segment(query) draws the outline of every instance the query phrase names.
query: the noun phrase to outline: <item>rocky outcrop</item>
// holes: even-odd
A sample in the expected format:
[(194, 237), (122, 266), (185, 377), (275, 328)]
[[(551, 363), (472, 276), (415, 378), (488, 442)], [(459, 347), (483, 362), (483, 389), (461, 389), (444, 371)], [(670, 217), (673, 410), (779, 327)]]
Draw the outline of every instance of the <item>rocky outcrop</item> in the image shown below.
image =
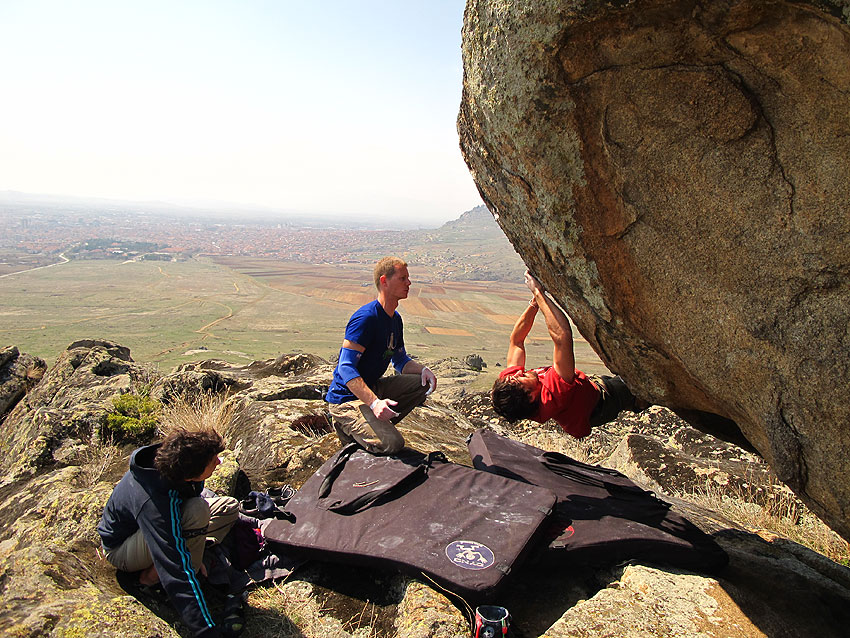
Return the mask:
[[(778, 483), (764, 463), (760, 463), (758, 456), (690, 427), (680, 419), (665, 409), (654, 406), (636, 417), (622, 417), (631, 423), (630, 431), (619, 437), (617, 444), (604, 463), (638, 479), (643, 486), (668, 494), (687, 494), (711, 486), (730, 494), (747, 494), (749, 500), (764, 505), (780, 496), (786, 488)], [(775, 485), (775, 489), (767, 490), (764, 486)]]
[(0, 349), (0, 422), (5, 416), (29, 390), (40, 381), (47, 367), (45, 362), (40, 358), (24, 353), (20, 353), (16, 346), (8, 346)]
[(153, 615), (131, 597), (122, 597), (111, 569), (97, 554), (98, 543), (95, 527), (114, 483), (126, 469), (125, 458), (115, 460), (112, 473), (93, 483), (86, 479), (83, 465), (69, 466), (44, 473), (29, 480), (4, 485), (0, 494), (0, 588), (3, 602), (0, 608), (0, 636), (148, 636), (152, 635), (177, 636), (167, 623)]
[(141, 379), (147, 375), (147, 369), (133, 362), (128, 348), (108, 341), (96, 340), (81, 340), (71, 344), (39, 383), (19, 401), (7, 416), (0, 434), (0, 472), (15, 474), (38, 471), (55, 463), (57, 451), (91, 443), (93, 435), (98, 432), (103, 417), (112, 408), (111, 399), (120, 394), (132, 391), (133, 377)]
[[(80, 424), (97, 416), (75, 421), (75, 416), (139, 380), (132, 378), (143, 372), (122, 347), (106, 342), (75, 343), (20, 402), (16, 418), (5, 425), (21, 429), (21, 434), (3, 433), (16, 449), (26, 451), (25, 436), (52, 440), (54, 445), (42, 445), (36, 472), (20, 472), (16, 463), (0, 482), (0, 629), (1, 635), (64, 638), (79, 636), (176, 636), (184, 634), (171, 607), (127, 597), (116, 583), (114, 571), (100, 556), (95, 526), (112, 488), (126, 469), (131, 445), (119, 447), (97, 443)], [(592, 635), (636, 638), (649, 635), (740, 636), (843, 636), (850, 618), (850, 570), (782, 537), (745, 530), (713, 513), (665, 496), (695, 523), (712, 533), (731, 558), (729, 568), (713, 576), (639, 564), (551, 571), (544, 565), (528, 565), (517, 571), (495, 602), (509, 607), (517, 636)], [(192, 364), (160, 379), (145, 378), (152, 393), (169, 386), (188, 398), (203, 395), (212, 370), (224, 382), (218, 395), (229, 417), (222, 421), (229, 450), (208, 486), (236, 496), (286, 482), (298, 488), (340, 445), (326, 426), (324, 403), (317, 399), (281, 398), (289, 388), (321, 386), (330, 382), (330, 367), (324, 361), (294, 357), (298, 365), (271, 367), (266, 361), (240, 367), (221, 362)], [(468, 636), (469, 611), (462, 602), (427, 582), (389, 571), (313, 560), (282, 583), (254, 588), (248, 596), (245, 638), (273, 635), (403, 638)], [(623, 459), (623, 468), (660, 493), (691, 484), (697, 475), (719, 483), (737, 480), (742, 465), (759, 466), (758, 459), (699, 433), (667, 410), (655, 408), (594, 430), (590, 444), (600, 456)], [(457, 462), (470, 463), (465, 438), (473, 429), (487, 423), (501, 433), (521, 438), (546, 431), (563, 438), (564, 434), (530, 422), (511, 430), (491, 412), (486, 393), (469, 391), (470, 369), (456, 362), (444, 362), (439, 382), (450, 399), (432, 398), (401, 421), (408, 444), (421, 450), (441, 450)], [(622, 442), (634, 437), (651, 441), (679, 471), (661, 467)], [(30, 431), (31, 415), (50, 405), (58, 423), (78, 423), (75, 427)], [(103, 377), (93, 372), (122, 369), (128, 370)], [(447, 392), (456, 384), (463, 392)]]
[[(567, 638), (577, 636), (612, 638), (627, 636), (731, 636), (741, 637), (838, 635), (828, 619), (837, 605), (843, 604), (834, 594), (840, 589), (832, 580), (817, 578), (804, 562), (791, 559), (769, 543), (748, 535), (729, 534), (722, 537), (721, 544), (732, 557), (732, 566), (725, 576), (717, 579), (684, 573), (675, 573), (643, 565), (628, 565), (618, 573), (609, 575), (610, 583), (589, 599), (578, 602), (546, 631), (546, 638)], [(747, 589), (756, 585), (758, 580), (767, 600), (771, 601), (769, 609), (754, 609)], [(795, 588), (806, 581), (804, 591)]]
[(175, 371), (165, 377), (157, 384), (154, 394), (166, 403), (176, 397), (193, 398), (209, 392), (219, 393), (225, 390), (232, 393), (248, 389), (254, 399), (264, 401), (297, 398), (321, 401), (328, 388), (334, 367), (323, 359), (314, 355), (297, 353), (280, 355), (277, 359), (256, 361), (244, 366), (235, 366), (221, 360), (210, 360), (178, 366)]
[(846, 213), (850, 194), (850, 10), (847, 2), (646, 0), (642, 2), (469, 0), (463, 29), (464, 89), (458, 124), (463, 153), (482, 195), (524, 261), (568, 311), (580, 331), (610, 369), (622, 375), (638, 396), (670, 407), (708, 431), (748, 441), (810, 507), (850, 540), (850, 429), (850, 402), (844, 389), (850, 373), (850, 216)]

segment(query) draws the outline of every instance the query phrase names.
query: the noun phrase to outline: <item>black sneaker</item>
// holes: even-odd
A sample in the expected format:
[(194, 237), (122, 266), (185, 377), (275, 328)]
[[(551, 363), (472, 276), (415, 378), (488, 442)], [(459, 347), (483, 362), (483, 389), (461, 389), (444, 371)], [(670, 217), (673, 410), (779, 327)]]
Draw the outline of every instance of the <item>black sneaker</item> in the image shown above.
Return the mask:
[(223, 633), (228, 636), (235, 636), (240, 634), (244, 630), (245, 622), (242, 596), (238, 594), (229, 594), (226, 596), (223, 613), (224, 617), (220, 624)]
[(168, 603), (169, 599), (167, 594), (160, 582), (150, 585), (144, 585), (139, 582), (139, 576), (140, 572), (128, 572), (120, 570), (116, 572), (116, 579), (120, 587), (127, 593), (143, 602), (164, 603)]
[(288, 484), (281, 487), (274, 487), (267, 490), (268, 495), (272, 498), (273, 502), (279, 507), (284, 507), (294, 495), (296, 491)]

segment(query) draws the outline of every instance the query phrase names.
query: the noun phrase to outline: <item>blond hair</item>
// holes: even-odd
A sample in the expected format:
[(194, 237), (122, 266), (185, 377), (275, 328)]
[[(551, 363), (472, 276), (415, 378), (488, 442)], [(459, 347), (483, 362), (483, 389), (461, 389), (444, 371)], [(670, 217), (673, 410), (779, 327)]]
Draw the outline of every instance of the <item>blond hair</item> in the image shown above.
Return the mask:
[(379, 260), (374, 267), (374, 281), (376, 286), (380, 291), (380, 279), (383, 275), (390, 279), (395, 273), (397, 268), (407, 267), (407, 263), (397, 257), (387, 256)]

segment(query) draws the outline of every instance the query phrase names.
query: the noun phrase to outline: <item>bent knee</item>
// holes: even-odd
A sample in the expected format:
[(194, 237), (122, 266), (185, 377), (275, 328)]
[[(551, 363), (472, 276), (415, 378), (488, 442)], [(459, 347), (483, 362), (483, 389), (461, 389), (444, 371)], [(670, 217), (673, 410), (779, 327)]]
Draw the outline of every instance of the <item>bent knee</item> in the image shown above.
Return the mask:
[(384, 436), (377, 449), (373, 451), (377, 454), (388, 455), (396, 454), (403, 449), (405, 442), (403, 437), (399, 432), (395, 431)]
[(211, 510), (211, 518), (228, 520), (234, 520), (238, 517), (239, 509), (239, 501), (233, 497), (217, 497), (210, 502), (208, 500)]
[(430, 387), (427, 383), (426, 385), (420, 387), (417, 393), (417, 405), (422, 405), (426, 400), (429, 394)]
[(216, 497), (214, 500), (216, 505), (216, 509), (220, 510), (221, 513), (228, 514), (238, 512), (239, 506), (239, 501), (233, 497), (228, 496), (226, 497)]
[(204, 498), (198, 497), (187, 499), (183, 505), (182, 521), (183, 527), (187, 529), (199, 529), (204, 528), (209, 525), (211, 514), (210, 504)]

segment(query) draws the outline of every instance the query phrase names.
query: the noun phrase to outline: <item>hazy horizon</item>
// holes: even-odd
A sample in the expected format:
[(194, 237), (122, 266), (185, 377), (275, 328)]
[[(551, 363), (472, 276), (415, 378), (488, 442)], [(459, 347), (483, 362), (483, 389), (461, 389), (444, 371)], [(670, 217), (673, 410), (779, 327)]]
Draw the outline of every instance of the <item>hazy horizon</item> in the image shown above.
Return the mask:
[(391, 220), (404, 225), (440, 225), (483, 203), (460, 155), (455, 122), (462, 88), (461, 36), (463, 0), (446, 0), (415, 6), (375, 0), (354, 5), (337, 0), (314, 5), (256, 0), (210, 3), (193, 0), (177, 4), (158, 1), (120, 5), (102, 0), (85, 0), (70, 4), (54, 0), (12, 0), (0, 4), (0, 53), (8, 62), (0, 72), (7, 98), (0, 106), (0, 190), (34, 195), (172, 205), (242, 215), (245, 211), (353, 219)]
[(446, 223), (456, 221), (466, 213), (484, 205), (480, 203), (476, 206), (440, 220), (417, 217), (401, 217), (387, 218), (365, 215), (351, 216), (344, 213), (329, 211), (286, 210), (228, 203), (214, 204), (181, 205), (162, 201), (134, 201), (117, 199), (59, 195), (48, 193), (28, 193), (7, 190), (0, 192), (0, 216), (7, 214), (15, 215), (20, 213), (19, 208), (36, 207), (39, 214), (80, 215), (80, 207), (93, 214), (120, 213), (131, 215), (147, 215), (189, 221), (201, 219), (233, 226), (245, 224), (281, 224), (304, 227), (314, 225), (327, 228), (378, 229), (428, 230), (441, 228)]

